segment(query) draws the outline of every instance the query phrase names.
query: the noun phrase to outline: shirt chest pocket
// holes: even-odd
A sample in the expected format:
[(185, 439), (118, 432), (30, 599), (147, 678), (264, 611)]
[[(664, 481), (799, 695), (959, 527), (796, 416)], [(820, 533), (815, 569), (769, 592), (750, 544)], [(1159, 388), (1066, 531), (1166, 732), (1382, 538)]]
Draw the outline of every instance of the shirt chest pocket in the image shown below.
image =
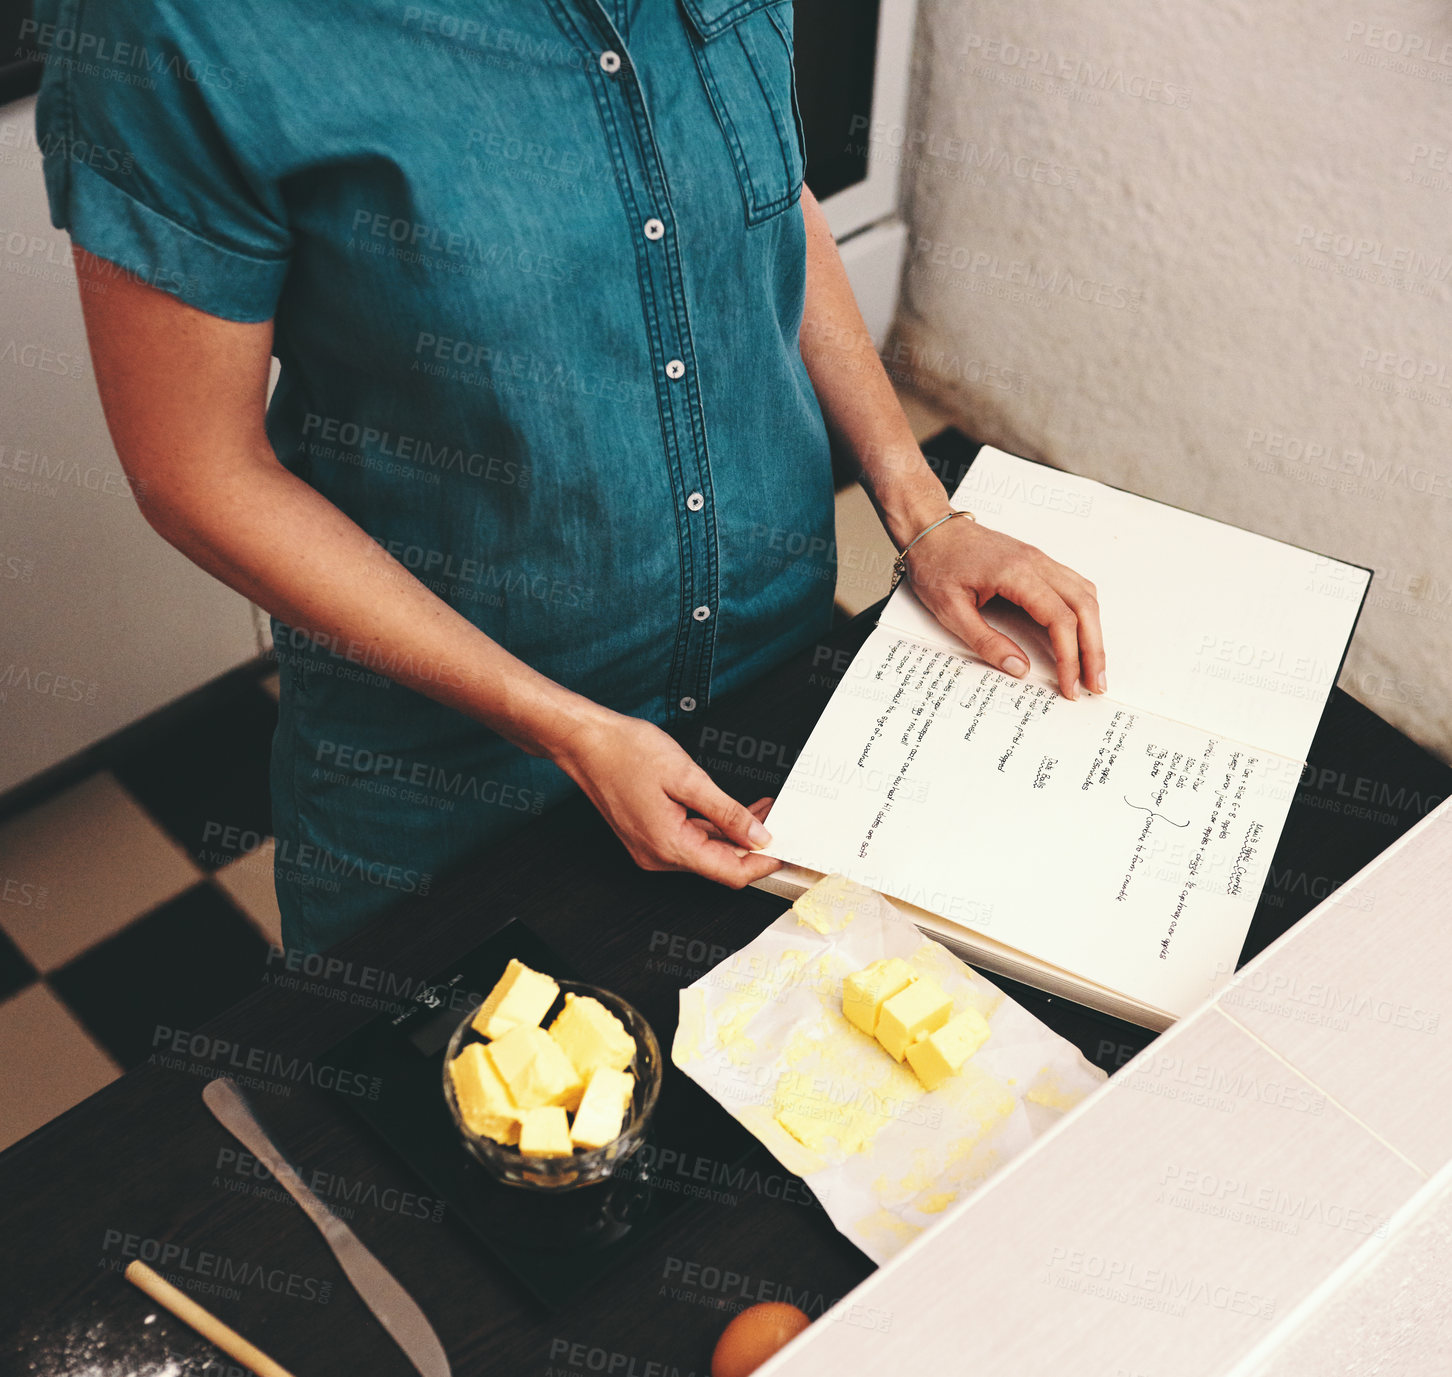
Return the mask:
[(760, 223), (784, 211), (799, 199), (804, 174), (805, 152), (793, 64), (791, 0), (679, 0), (691, 24), (695, 60), (740, 182), (748, 226)]

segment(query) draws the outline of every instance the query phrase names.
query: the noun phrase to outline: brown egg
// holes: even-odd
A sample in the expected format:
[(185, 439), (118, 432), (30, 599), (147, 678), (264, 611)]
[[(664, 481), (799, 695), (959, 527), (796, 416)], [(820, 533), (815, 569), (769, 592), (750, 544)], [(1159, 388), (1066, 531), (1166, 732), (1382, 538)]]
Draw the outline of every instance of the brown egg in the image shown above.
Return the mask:
[(808, 1316), (796, 1306), (783, 1303), (762, 1303), (743, 1310), (724, 1329), (713, 1353), (710, 1370), (711, 1377), (747, 1377), (763, 1364), (790, 1340), (810, 1324)]

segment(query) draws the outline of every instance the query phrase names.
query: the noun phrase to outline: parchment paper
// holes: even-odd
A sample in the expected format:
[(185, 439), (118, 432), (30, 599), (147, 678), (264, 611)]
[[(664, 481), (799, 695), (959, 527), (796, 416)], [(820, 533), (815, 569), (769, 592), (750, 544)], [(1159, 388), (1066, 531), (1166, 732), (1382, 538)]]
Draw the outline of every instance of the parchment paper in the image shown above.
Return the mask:
[[(679, 1021), (671, 1059), (757, 1137), (784, 1167), (805, 1179), (838, 1229), (879, 1265), (892, 1256), (952, 1203), (984, 1181), (1106, 1078), (1078, 1051), (937, 942), (926, 937), (878, 892), (835, 875), (824, 878), (756, 939), (681, 992)], [(988, 1019), (992, 1036), (955, 1076), (928, 1093), (906, 1062), (898, 1064), (878, 1043), (848, 1022), (841, 1012), (841, 980), (877, 959), (903, 957), (919, 975), (934, 978), (953, 1001), (953, 1013), (973, 1006)], [(779, 1109), (797, 1113), (798, 1137), (787, 1131), (775, 1117)]]

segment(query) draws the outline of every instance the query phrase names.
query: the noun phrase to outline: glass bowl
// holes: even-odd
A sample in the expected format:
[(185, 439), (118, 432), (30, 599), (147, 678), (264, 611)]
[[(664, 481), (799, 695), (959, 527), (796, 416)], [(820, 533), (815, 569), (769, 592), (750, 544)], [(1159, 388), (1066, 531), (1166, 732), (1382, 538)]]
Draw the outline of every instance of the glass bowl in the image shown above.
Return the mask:
[(469, 1131), (457, 1105), (450, 1068), (455, 1057), (471, 1041), (488, 1042), (470, 1026), (481, 1005), (471, 1007), (454, 1032), (447, 1047), (443, 1070), (443, 1090), (452, 1118), (467, 1150), (501, 1182), (519, 1187), (554, 1190), (572, 1189), (606, 1179), (640, 1147), (658, 1098), (662, 1076), (661, 1052), (655, 1034), (643, 1016), (621, 997), (591, 984), (559, 979), (560, 994), (540, 1023), (546, 1027), (562, 1006), (565, 993), (594, 997), (620, 1020), (636, 1044), (636, 1054), (626, 1069), (635, 1075), (633, 1096), (619, 1135), (601, 1148), (575, 1148), (569, 1157), (525, 1156), (514, 1146), (508, 1146)]

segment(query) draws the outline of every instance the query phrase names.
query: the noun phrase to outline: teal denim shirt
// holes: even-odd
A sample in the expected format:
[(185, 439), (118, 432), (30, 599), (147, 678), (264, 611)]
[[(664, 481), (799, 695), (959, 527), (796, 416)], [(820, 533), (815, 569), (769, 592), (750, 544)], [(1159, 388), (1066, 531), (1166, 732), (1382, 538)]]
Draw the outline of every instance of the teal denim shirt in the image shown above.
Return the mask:
[[(450, 605), (538, 671), (614, 709), (674, 727), (817, 637), (830, 623), (835, 561), (828, 437), (797, 341), (804, 300), (803, 149), (795, 101), (790, 0), (269, 0), (40, 0), (33, 40), (47, 61), (36, 115), (53, 221), (85, 249), (210, 314), (245, 323), (274, 318), (280, 374), (266, 420), (278, 461), (329, 499)], [(287, 945), (319, 951), (576, 789), (552, 761), (529, 756), (478, 723), (386, 677), (392, 657), (314, 640), (274, 619), (281, 707), (271, 760), (277, 887)]]

